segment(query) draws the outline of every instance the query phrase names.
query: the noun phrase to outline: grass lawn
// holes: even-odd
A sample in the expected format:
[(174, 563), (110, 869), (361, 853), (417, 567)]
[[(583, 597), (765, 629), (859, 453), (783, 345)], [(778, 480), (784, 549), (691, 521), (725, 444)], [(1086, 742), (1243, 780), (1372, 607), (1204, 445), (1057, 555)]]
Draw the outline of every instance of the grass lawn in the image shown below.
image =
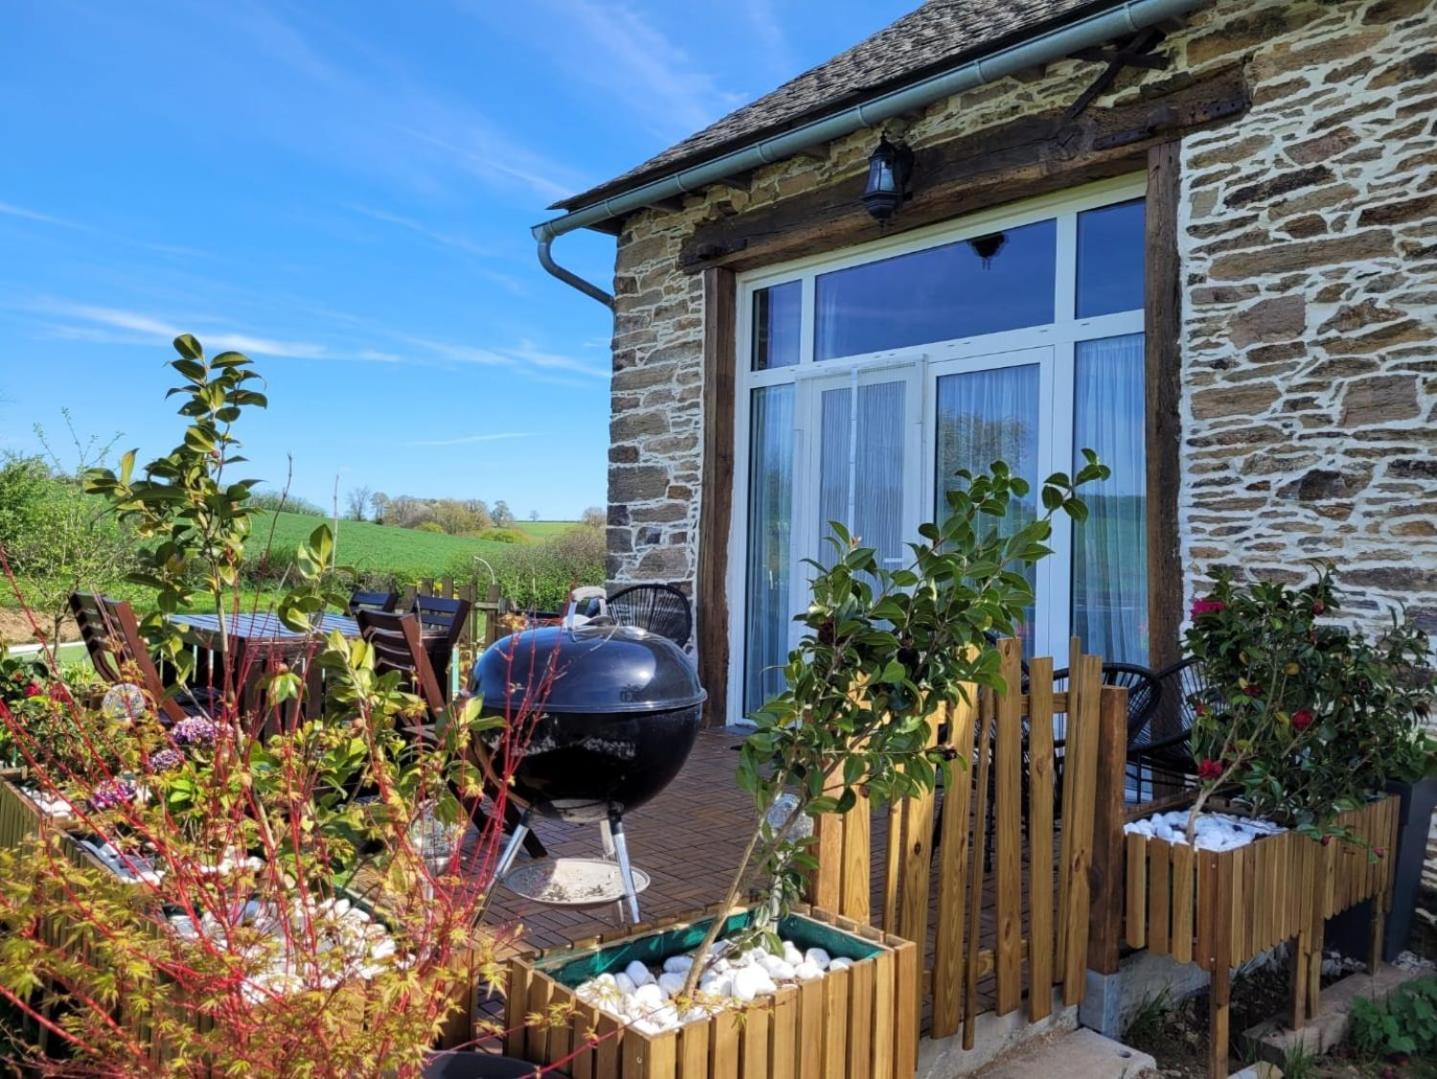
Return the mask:
[[(513, 545), (494, 541), (361, 522), (341, 520), (336, 543), (338, 564), (363, 572), (391, 574), (401, 579), (441, 576), (462, 557), (489, 557), (511, 549)], [(249, 547), (256, 552), (268, 543), (272, 522), (274, 527), (273, 547), (275, 551), (293, 549), (321, 523), (333, 523), (328, 519), (288, 512), (257, 514)], [(576, 525), (572, 521), (516, 522), (515, 529), (540, 540), (560, 533)]]

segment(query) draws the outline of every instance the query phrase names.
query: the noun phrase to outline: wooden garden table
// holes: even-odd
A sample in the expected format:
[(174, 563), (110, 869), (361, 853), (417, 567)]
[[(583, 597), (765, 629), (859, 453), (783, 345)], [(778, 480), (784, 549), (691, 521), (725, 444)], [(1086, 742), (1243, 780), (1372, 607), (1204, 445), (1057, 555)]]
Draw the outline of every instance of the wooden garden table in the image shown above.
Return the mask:
[[(302, 663), (308, 688), (305, 705), (306, 715), (317, 715), (323, 702), (318, 664), (304, 663), (304, 654), (313, 644), (312, 637), (288, 628), (273, 612), (231, 614), (224, 617), (232, 666), (236, 672), (248, 671), (241, 693), (241, 709), (249, 713), (260, 701), (261, 681), (271, 658)], [(221, 615), (198, 613), (171, 616), (171, 621), (181, 628), (183, 640), (196, 650), (196, 665), (192, 681), (196, 686), (223, 685), (224, 674), (218, 660), (221, 650)], [(318, 631), (325, 635), (337, 631), (346, 638), (359, 638), (360, 630), (356, 620), (344, 615), (326, 613), (320, 617)]]

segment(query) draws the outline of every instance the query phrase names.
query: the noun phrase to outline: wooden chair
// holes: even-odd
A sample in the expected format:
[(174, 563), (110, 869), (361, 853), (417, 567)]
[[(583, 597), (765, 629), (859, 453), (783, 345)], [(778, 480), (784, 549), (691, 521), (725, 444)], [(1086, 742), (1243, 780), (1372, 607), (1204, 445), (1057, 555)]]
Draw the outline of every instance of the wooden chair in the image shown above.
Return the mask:
[(449, 692), (449, 669), (455, 648), (467, 629), (471, 605), (469, 600), (416, 595), (413, 602), (412, 612), (417, 618), (431, 665), (447, 701)]
[(177, 695), (168, 692), (143, 640), (136, 616), (130, 603), (93, 594), (76, 592), (69, 596), (69, 606), (93, 665), (102, 679), (111, 684), (127, 682), (136, 675), (165, 718), (173, 724), (205, 710), (206, 704), (189, 690)]
[[(376, 669), (381, 673), (399, 671), (408, 690), (419, 696), (426, 706), (428, 722), (411, 730), (411, 734), (418, 739), (433, 739), (448, 710), (448, 702), (431, 662), (421, 631), (418, 615), (363, 609), (355, 614), (362, 635), (375, 651)], [(521, 822), (522, 810), (510, 795), (505, 804), (505, 830), (511, 830)], [(523, 844), (532, 857), (545, 857), (547, 852), (535, 832), (528, 830)], [(484, 812), (478, 801), (460, 798), (475, 821), (482, 819)]]
[(360, 610), (368, 610), (386, 612), (393, 612), (398, 602), (399, 594), (393, 591), (387, 592), (355, 590), (351, 595), (347, 609), (350, 616), (355, 617)]

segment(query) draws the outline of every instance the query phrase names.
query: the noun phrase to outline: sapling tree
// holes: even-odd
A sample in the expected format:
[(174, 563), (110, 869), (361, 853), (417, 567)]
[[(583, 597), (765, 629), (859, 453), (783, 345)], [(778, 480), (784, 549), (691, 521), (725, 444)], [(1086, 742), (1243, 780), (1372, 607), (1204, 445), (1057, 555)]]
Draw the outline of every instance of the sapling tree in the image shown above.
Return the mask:
[[(754, 863), (764, 869), (770, 901), (757, 906), (747, 932), (772, 949), (777, 942), (773, 921), (798, 894), (814, 859), (805, 851), (811, 840), (792, 838), (802, 816), (850, 810), (863, 790), (876, 804), (930, 790), (951, 765), (944, 748), (933, 746), (929, 731), (939, 713), (979, 687), (1004, 691), (992, 635), (1012, 635), (1035, 598), (1027, 569), (1048, 555), (1054, 514), (1063, 513), (1079, 524), (1088, 516), (1078, 488), (1110, 475), (1092, 451), (1084, 450), (1084, 464), (1074, 477), (1058, 472), (1043, 482), (1039, 515), (1022, 506), (1030, 485), (1000, 460), (984, 473), (958, 472), (958, 483), (946, 493), (947, 516), (918, 530), (923, 541), (910, 544), (911, 562), (900, 570), (883, 567), (877, 552), (836, 522), (831, 524), (832, 563), (814, 562), (810, 604), (796, 619), (805, 630), (784, 669), (787, 688), (750, 716), (756, 727), (744, 742), (738, 772), (740, 785), (752, 795), (760, 819), (733, 879), (725, 907), (737, 901)], [(788, 815), (774, 823), (767, 810), (785, 791), (794, 794)], [(694, 963), (683, 993), (692, 996), (703, 964)], [(722, 920), (716, 918), (699, 953), (713, 943)]]

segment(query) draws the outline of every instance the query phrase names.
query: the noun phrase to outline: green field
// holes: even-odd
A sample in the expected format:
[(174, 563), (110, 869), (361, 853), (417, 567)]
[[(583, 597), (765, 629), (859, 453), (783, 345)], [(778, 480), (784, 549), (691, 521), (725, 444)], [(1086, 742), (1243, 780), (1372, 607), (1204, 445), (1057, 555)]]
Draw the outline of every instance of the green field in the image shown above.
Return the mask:
[[(402, 580), (438, 576), (448, 572), (464, 557), (492, 558), (512, 551), (514, 544), (341, 519), (337, 538), (336, 563), (359, 572), (392, 575)], [(248, 550), (259, 552), (270, 542), (270, 531), (273, 526), (273, 549), (276, 553), (293, 550), (322, 523), (334, 525), (331, 519), (289, 512), (265, 513), (256, 516)], [(557, 535), (575, 526), (573, 521), (518, 522), (513, 528), (537, 539)]]

